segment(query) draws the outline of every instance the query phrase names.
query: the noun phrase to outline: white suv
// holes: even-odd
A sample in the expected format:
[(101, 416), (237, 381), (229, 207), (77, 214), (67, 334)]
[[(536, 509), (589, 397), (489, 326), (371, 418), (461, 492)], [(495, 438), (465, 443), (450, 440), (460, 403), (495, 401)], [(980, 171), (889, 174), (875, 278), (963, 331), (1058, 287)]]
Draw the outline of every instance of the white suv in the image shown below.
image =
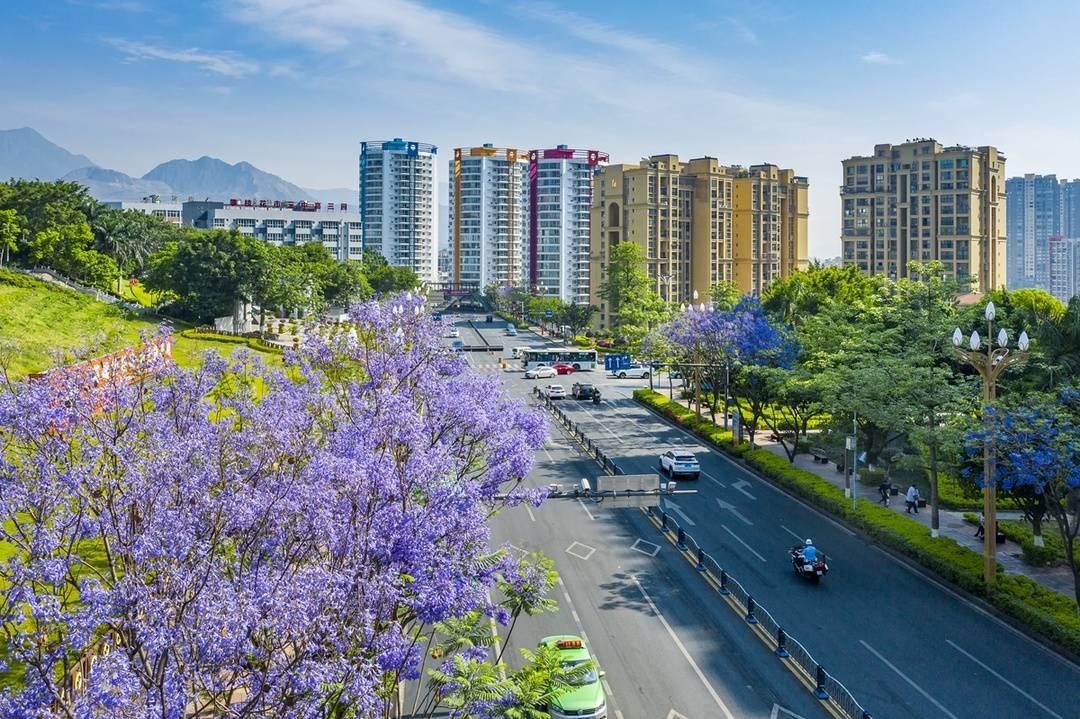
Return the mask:
[(608, 374), (611, 376), (623, 379), (628, 377), (633, 378), (649, 379), (651, 371), (649, 366), (638, 364), (633, 364), (625, 369), (614, 370)]
[(693, 453), (685, 450), (670, 450), (659, 456), (659, 468), (661, 473), (666, 473), (673, 479), (680, 476), (698, 479), (701, 471), (698, 461)]

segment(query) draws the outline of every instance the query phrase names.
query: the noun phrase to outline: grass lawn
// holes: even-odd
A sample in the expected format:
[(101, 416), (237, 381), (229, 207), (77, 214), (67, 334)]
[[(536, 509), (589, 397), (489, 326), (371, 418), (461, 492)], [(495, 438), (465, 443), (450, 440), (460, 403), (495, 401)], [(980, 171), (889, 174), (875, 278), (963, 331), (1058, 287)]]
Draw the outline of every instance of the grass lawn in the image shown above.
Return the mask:
[[(84, 295), (16, 273), (0, 269), (0, 350), (8, 364), (8, 370), (15, 379), (32, 372), (43, 371), (55, 365), (54, 354), (59, 353), (65, 363), (76, 360), (72, 352), (94, 347), (93, 356), (139, 343), (140, 333), (155, 332), (157, 325), (156, 318), (143, 317)], [(238, 345), (207, 340), (181, 337), (177, 332), (175, 353), (178, 364), (187, 367), (198, 366), (205, 350), (213, 350), (227, 357), (238, 349)], [(258, 352), (269, 364), (281, 366), (281, 355)], [(136, 291), (146, 297), (140, 286)]]

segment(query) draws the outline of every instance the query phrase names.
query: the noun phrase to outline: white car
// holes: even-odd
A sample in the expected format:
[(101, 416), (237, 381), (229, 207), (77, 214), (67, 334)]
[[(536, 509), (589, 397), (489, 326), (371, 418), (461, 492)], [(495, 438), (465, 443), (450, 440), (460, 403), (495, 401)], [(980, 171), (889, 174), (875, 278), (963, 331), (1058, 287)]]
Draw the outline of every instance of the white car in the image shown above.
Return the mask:
[(557, 372), (553, 367), (545, 366), (542, 366), (531, 369), (525, 371), (524, 378), (527, 379), (533, 379), (548, 378), (557, 376)]
[(460, 333), (457, 327), (453, 327), (448, 331), (447, 337), (452, 338), (460, 338)]
[(698, 461), (693, 453), (685, 450), (669, 450), (659, 457), (659, 468), (661, 473), (667, 473), (673, 480), (677, 477), (687, 477), (695, 479), (699, 478), (701, 471)]
[(564, 399), (566, 396), (566, 390), (561, 384), (551, 384), (546, 389), (546, 394), (549, 399)]
[(609, 373), (610, 376), (622, 379), (629, 378), (636, 378), (649, 379), (652, 370), (647, 365), (633, 364), (631, 366), (623, 369), (615, 370)]
[(506, 336), (518, 336), (518, 332), (516, 328), (512, 325), (507, 325), (505, 332)]

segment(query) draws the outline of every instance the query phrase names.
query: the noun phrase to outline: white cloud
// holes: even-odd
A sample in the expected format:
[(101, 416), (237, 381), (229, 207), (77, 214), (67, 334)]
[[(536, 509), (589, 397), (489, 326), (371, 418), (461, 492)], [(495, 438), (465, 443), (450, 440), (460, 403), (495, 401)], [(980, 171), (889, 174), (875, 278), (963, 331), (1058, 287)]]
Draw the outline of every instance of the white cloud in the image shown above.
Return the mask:
[(219, 86), (211, 86), (207, 88), (209, 92), (219, 95), (224, 96), (231, 96), (235, 90), (229, 86), (217, 85)]
[(894, 58), (883, 52), (874, 50), (866, 53), (861, 56), (861, 61), (868, 64), (885, 65), (896, 65), (901, 64), (900, 60)]
[(255, 73), (258, 69), (258, 65), (231, 52), (225, 51), (216, 52), (206, 51), (196, 48), (173, 49), (156, 46), (146, 43), (115, 38), (108, 38), (105, 42), (126, 54), (128, 60), (163, 60), (197, 65), (205, 71), (229, 77), (243, 77)]

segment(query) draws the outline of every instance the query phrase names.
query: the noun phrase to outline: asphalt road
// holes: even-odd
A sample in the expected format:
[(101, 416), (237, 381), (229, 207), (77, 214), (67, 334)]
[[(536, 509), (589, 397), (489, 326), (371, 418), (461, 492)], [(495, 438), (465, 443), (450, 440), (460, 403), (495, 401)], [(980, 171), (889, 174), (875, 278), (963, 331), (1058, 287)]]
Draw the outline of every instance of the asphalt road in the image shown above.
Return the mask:
[[(580, 378), (600, 386), (603, 404), (565, 400), (562, 406), (626, 473), (655, 472), (659, 453), (671, 447), (691, 448), (704, 469), (697, 494), (669, 509), (710, 553), (879, 719), (918, 717), (1037, 717), (1080, 718), (1080, 668), (1058, 657), (948, 589), (747, 471), (633, 402), (631, 392), (649, 381), (609, 379), (600, 370), (536, 382), (522, 379), (521, 372), (501, 372), (511, 394), (526, 397), (534, 385), (558, 382), (567, 388)], [(619, 620), (608, 620), (603, 598), (619, 590), (628, 602), (641, 602), (619, 574), (647, 570), (644, 586), (683, 643), (690, 642), (706, 673), (736, 701), (745, 701), (735, 716), (757, 716), (768, 702), (769, 691), (786, 700), (785, 686), (805, 693), (790, 676), (773, 676), (753, 659), (763, 656), (776, 666), (761, 644), (739, 643), (751, 637), (709, 587), (658, 537), (654, 528), (635, 510), (611, 510), (612, 518), (582, 519), (580, 506), (544, 506), (533, 521), (496, 527), (511, 542), (515, 536), (555, 556), (572, 594), (580, 593), (582, 606), (595, 606), (596, 629), (589, 632), (615, 691), (616, 700), (657, 680), (667, 687), (672, 673), (657, 678), (659, 667), (678, 666), (678, 696), (693, 689), (694, 672), (666, 658), (654, 663), (650, 657), (661, 654), (665, 632), (626, 624), (627, 602), (619, 605)], [(820, 586), (793, 577), (786, 550), (808, 536), (829, 555), (831, 572)], [(598, 469), (554, 453), (537, 469), (573, 481)], [(507, 359), (513, 345), (543, 346), (544, 341), (525, 331), (515, 338), (504, 337), (501, 322), (485, 326), (481, 317), (476, 327), (493, 344), (504, 344)], [(639, 536), (663, 546), (655, 558), (627, 554), (625, 546)], [(567, 556), (566, 550), (578, 533), (598, 552), (586, 561)], [(766, 691), (745, 696), (736, 678), (749, 670), (757, 679), (745, 682)], [(495, 371), (495, 358), (475, 353), (469, 361), (481, 371)], [(624, 716), (667, 716), (658, 703), (640, 714), (619, 704)], [(619, 627), (610, 646), (598, 639), (609, 625)], [(687, 716), (724, 716), (713, 708), (681, 712)], [(806, 704), (787, 698), (790, 708), (809, 717)], [(598, 546), (587, 540), (603, 523)], [(644, 653), (650, 658), (643, 664), (632, 660)], [(614, 556), (600, 555), (601, 546)]]

